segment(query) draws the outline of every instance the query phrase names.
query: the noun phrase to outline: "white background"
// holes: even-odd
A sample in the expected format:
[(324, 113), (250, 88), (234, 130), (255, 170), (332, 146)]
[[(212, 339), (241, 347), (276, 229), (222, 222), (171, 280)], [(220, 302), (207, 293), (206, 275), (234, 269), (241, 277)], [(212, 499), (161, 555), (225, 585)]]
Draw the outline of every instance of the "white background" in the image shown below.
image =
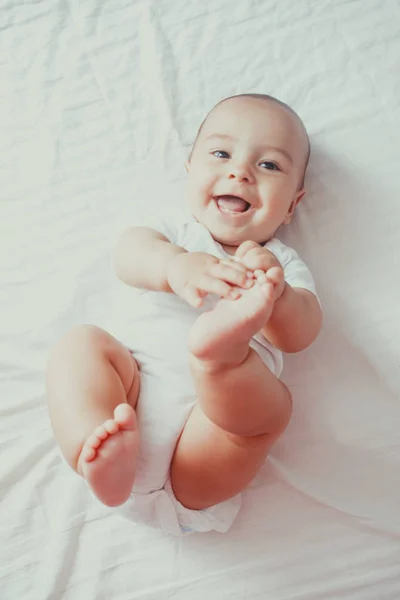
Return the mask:
[[(0, 587), (2, 599), (173, 600), (221, 599), (396, 600), (400, 589), (400, 206), (400, 6), (398, 0), (246, 0), (236, 3), (226, 0), (51, 0), (34, 1), (3, 0), (0, 9), (0, 359)], [(198, 126), (208, 110), (222, 97), (241, 92), (270, 93), (292, 105), (303, 118), (311, 136), (312, 152), (305, 199), (290, 230), (282, 232), (282, 239), (297, 249), (313, 270), (325, 313), (324, 331), (311, 349), (285, 360), (284, 377), (296, 398), (292, 423), (273, 451), (272, 457), (245, 495), (244, 508), (229, 534), (198, 535), (178, 540), (122, 520), (93, 501), (82, 482), (62, 467), (50, 429), (45, 406), (44, 373), (49, 347), (70, 327), (83, 321), (107, 325), (116, 284), (108, 261), (115, 225), (143, 207), (182, 203), (185, 173), (183, 165)]]

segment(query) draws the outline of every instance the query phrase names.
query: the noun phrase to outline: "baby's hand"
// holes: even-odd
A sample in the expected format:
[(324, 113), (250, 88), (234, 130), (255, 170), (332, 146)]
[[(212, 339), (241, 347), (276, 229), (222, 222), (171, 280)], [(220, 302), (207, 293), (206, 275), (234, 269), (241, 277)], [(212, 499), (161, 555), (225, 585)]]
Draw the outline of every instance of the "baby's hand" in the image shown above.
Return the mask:
[(174, 257), (170, 263), (167, 275), (168, 283), (173, 292), (185, 300), (193, 307), (200, 307), (205, 296), (210, 293), (225, 298), (237, 299), (240, 295), (238, 288), (248, 289), (254, 284), (254, 273), (243, 264), (232, 259), (221, 260), (207, 253), (193, 252), (185, 252)]
[(236, 249), (235, 258), (239, 260), (249, 269), (253, 270), (255, 277), (261, 281), (265, 278), (274, 284), (275, 300), (279, 299), (284, 290), (285, 282), (283, 269), (279, 261), (272, 252), (253, 241), (245, 241)]

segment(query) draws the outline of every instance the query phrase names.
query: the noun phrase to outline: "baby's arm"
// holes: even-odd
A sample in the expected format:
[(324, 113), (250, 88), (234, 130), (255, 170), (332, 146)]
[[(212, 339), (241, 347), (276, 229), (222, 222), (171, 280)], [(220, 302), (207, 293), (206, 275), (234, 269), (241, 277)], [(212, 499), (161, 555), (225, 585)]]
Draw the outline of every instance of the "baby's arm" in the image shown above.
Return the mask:
[(292, 353), (300, 351), (309, 346), (316, 338), (322, 326), (322, 311), (316, 296), (311, 292), (305, 289), (299, 288), (292, 288), (289, 284), (285, 283), (284, 290), (281, 296), (275, 303), (272, 315), (262, 330), (262, 332), (266, 339), (277, 348), (287, 353)]
[(143, 227), (136, 227), (130, 229), (123, 234), (114, 252), (114, 266), (117, 276), (126, 284), (135, 287), (148, 290), (175, 293), (194, 307), (200, 307), (204, 298), (209, 293), (222, 297), (238, 298), (238, 293), (236, 287), (249, 288), (253, 283), (253, 275), (245, 266), (228, 259), (221, 260), (211, 254), (199, 252), (188, 252), (183, 248), (173, 244), (162, 234), (152, 229)]
[(134, 227), (127, 230), (121, 237), (113, 253), (113, 261), (116, 274), (126, 284), (134, 287), (156, 291), (172, 292), (167, 280), (168, 267), (173, 257), (186, 252), (183, 248), (173, 244), (162, 234), (150, 228), (144, 227)]
[(270, 281), (274, 284), (276, 299), (273, 311), (268, 321), (261, 331), (268, 341), (283, 352), (292, 353), (300, 351), (309, 346), (316, 338), (322, 325), (322, 311), (316, 296), (311, 292), (305, 289), (292, 287), (284, 281), (284, 271), (278, 260), (271, 251), (252, 241), (246, 241), (239, 246), (235, 255), (249, 268), (254, 269), (256, 274), (258, 269), (264, 271)]

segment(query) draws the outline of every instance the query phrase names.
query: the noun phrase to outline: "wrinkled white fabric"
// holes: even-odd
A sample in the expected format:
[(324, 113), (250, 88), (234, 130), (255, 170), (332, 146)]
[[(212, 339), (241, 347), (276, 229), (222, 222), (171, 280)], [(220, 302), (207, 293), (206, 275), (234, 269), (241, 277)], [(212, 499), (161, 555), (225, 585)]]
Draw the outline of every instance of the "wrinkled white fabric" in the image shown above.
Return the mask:
[[(36, 2), (6, 1), (0, 7), (0, 509), (0, 595), (2, 600), (139, 600), (185, 600), (262, 598), (266, 600), (398, 600), (400, 584), (399, 536), (400, 532), (400, 289), (399, 285), (400, 177), (398, 150), (400, 145), (399, 8), (398, 0), (343, 0), (312, 2), (308, 0), (217, 0), (160, 2), (156, 0), (59, 0)], [(302, 116), (310, 135), (312, 150), (304, 197), (293, 222), (277, 234), (285, 244), (296, 249), (313, 274), (324, 311), (324, 328), (317, 342), (302, 354), (286, 356), (282, 377), (294, 396), (293, 419), (254, 483), (242, 496), (242, 509), (227, 534), (212, 533), (178, 538), (122, 518), (92, 499), (83, 480), (62, 467), (49, 426), (45, 403), (44, 372), (50, 346), (73, 325), (87, 322), (109, 327), (116, 281), (110, 266), (111, 231), (121, 215), (128, 214), (127, 226), (152, 192), (154, 212), (176, 205), (183, 197), (184, 165), (200, 121), (219, 99), (239, 92), (268, 92), (287, 102)]]

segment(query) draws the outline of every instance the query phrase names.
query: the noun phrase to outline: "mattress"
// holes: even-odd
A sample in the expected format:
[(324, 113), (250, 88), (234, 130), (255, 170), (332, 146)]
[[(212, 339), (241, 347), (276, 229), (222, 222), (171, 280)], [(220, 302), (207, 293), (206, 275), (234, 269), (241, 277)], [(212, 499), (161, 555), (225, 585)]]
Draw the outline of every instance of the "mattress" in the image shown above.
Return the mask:
[[(1, 200), (0, 375), (0, 595), (3, 600), (134, 600), (261, 599), (266, 600), (398, 600), (400, 593), (400, 204), (400, 5), (398, 0), (255, 0), (231, 1), (81, 0), (28, 1), (4, 0), (0, 12), (0, 196)], [(283, 377), (295, 397), (293, 420), (244, 496), (243, 509), (229, 533), (198, 534), (179, 539), (125, 520), (93, 499), (83, 482), (63, 465), (53, 438), (46, 409), (45, 370), (50, 347), (74, 324), (93, 323), (112, 330), (113, 296), (118, 283), (111, 269), (110, 252), (118, 222), (132, 218), (146, 203), (156, 211), (169, 202), (172, 210), (184, 200), (185, 163), (199, 123), (220, 98), (243, 92), (270, 93), (291, 105), (302, 117), (310, 134), (312, 151), (304, 198), (293, 223), (281, 233), (281, 240), (297, 249), (314, 273), (325, 316), (323, 331), (314, 345), (304, 352), (286, 357)]]

